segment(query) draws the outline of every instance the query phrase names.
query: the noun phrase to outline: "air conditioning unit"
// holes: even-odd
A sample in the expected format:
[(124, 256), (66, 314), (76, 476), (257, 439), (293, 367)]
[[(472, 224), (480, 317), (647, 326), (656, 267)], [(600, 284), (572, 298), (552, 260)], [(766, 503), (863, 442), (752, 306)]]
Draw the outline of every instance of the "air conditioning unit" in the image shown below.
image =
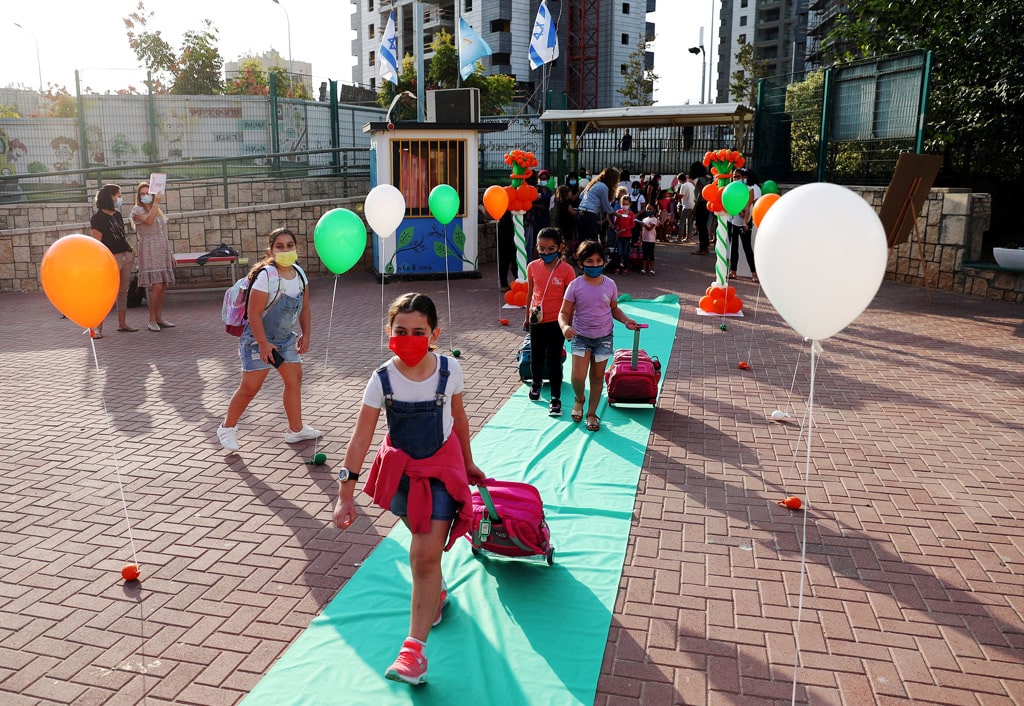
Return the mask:
[(480, 122), (480, 93), (478, 88), (464, 88), (460, 89), (436, 90), (426, 91), (426, 122), (461, 124), (476, 123)]

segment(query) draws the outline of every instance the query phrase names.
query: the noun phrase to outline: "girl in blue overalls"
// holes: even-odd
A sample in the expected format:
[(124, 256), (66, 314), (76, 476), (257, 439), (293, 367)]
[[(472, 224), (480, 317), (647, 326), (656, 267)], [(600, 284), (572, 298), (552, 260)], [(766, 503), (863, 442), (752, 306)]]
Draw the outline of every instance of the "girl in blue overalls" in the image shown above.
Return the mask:
[[(233, 452), (239, 450), (236, 424), (248, 405), (259, 391), (272, 367), (276, 367), (284, 382), (283, 402), (289, 426), (284, 438), (287, 444), (320, 437), (322, 432), (303, 424), (301, 410), (301, 355), (309, 349), (311, 319), (306, 276), (298, 266), (295, 235), (288, 228), (279, 228), (271, 233), (267, 255), (250, 272), (248, 316), (239, 344), (242, 372), (241, 382), (232, 397), (225, 417), (217, 433), (222, 447)], [(298, 336), (293, 332), (297, 322), (301, 332)]]
[(457, 360), (431, 352), (440, 335), (436, 307), (428, 296), (410, 292), (393, 301), (388, 314), (389, 349), (396, 355), (373, 373), (366, 387), (357, 421), (339, 475), (339, 496), (332, 516), (337, 527), (344, 530), (355, 520), (354, 488), (372, 440), (381, 409), (385, 409), (388, 433), (375, 458), (364, 488), (379, 506), (399, 516), (411, 531), (410, 559), (412, 586), (410, 629), (396, 660), (385, 672), (386, 678), (416, 685), (426, 682), (427, 662), (423, 652), (430, 628), (440, 623), (448, 592), (441, 574), (441, 555), (469, 528), (472, 512), (470, 486), (486, 479), (472, 459), (468, 421), (463, 404), (463, 376)]

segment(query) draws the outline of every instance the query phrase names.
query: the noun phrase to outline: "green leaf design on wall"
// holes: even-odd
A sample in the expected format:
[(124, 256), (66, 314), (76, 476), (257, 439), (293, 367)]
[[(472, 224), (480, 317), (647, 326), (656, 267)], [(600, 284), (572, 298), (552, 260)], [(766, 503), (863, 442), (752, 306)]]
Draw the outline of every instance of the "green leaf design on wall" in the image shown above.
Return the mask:
[(464, 253), (465, 249), (466, 236), (461, 227), (456, 227), (453, 234), (453, 240), (458, 250)]
[(398, 237), (398, 248), (408, 246), (412, 242), (414, 234), (414, 228), (410, 226), (401, 231)]
[(446, 243), (435, 241), (434, 244), (434, 251), (437, 256), (441, 258), (447, 258), (450, 254), (448, 249)]

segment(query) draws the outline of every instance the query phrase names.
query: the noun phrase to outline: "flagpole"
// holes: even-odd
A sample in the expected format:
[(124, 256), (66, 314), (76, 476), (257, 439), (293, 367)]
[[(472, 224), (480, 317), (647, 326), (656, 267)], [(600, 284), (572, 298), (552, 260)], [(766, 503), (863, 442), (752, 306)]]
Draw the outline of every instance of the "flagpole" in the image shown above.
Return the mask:
[(456, 74), (456, 88), (461, 88), (461, 47), (462, 41), (460, 25), (461, 14), (460, 11), (461, 0), (457, 0), (453, 3), (454, 11), (454, 20), (453, 27), (455, 30), (454, 42), (456, 51), (457, 63), (459, 69)]
[(425, 96), (424, 73), (425, 69), (424, 56), (424, 15), (423, 2), (418, 1), (414, 3), (414, 47), (416, 58), (417, 86), (417, 118), (420, 123), (426, 123), (425, 108)]

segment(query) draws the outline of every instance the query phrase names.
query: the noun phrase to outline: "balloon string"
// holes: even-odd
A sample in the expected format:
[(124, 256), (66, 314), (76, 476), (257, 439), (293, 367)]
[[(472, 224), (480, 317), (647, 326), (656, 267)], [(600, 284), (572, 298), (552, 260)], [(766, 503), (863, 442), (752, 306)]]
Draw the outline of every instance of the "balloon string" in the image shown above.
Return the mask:
[(449, 253), (447, 238), (447, 223), (443, 225), (444, 238), (444, 256), (446, 280), (446, 289), (448, 313), (449, 343), (450, 342), (449, 350), (454, 354), (453, 331), (454, 327), (451, 310), (451, 304), (448, 261)]
[(799, 368), (800, 360), (800, 354), (798, 351), (798, 355), (794, 369), (794, 372), (791, 384), (787, 398), (786, 406), (784, 411), (789, 415), (789, 409), (791, 401), (793, 391), (795, 387), (795, 382)]
[(810, 505), (806, 497), (809, 480), (811, 457), (813, 422), (813, 408), (815, 381), (815, 374), (818, 360), (817, 351), (818, 342), (811, 340), (811, 367), (810, 384), (806, 417), (807, 436), (804, 478), (804, 511), (802, 521), (801, 554), (798, 605), (796, 623), (794, 629), (794, 643), (795, 647), (791, 696), (791, 703), (795, 705), (800, 651), (800, 634), (806, 577), (807, 533), (808, 525), (808, 509)]
[[(108, 432), (113, 455), (114, 468), (125, 518), (133, 563), (138, 564), (137, 552), (135, 547), (131, 524), (119, 464), (119, 458), (117, 442), (113, 430), (113, 421), (110, 417), (104, 394), (101, 389), (100, 396), (105, 418), (109, 421)], [(90, 334), (90, 342), (96, 370), (98, 376), (102, 374), (100, 369), (94, 340)]]
[(382, 324), (380, 328), (380, 342), (379, 359), (383, 360), (384, 354), (384, 337), (387, 324), (385, 305), (385, 275), (382, 271), (381, 276), (381, 304), (380, 308), (381, 314)]
[[(331, 303), (325, 348), (324, 366), (321, 377), (325, 377), (327, 373), (331, 335), (335, 306), (337, 286), (339, 275), (335, 274)], [(316, 437), (314, 441), (313, 456), (315, 457), (318, 450), (320, 437)]]
[(754, 333), (752, 325), (756, 322), (757, 312), (758, 314), (761, 289), (759, 285), (755, 301), (755, 306), (754, 313), (751, 320), (751, 326), (748, 327), (749, 333), (749, 337), (748, 354), (745, 360), (749, 362), (752, 350)]

